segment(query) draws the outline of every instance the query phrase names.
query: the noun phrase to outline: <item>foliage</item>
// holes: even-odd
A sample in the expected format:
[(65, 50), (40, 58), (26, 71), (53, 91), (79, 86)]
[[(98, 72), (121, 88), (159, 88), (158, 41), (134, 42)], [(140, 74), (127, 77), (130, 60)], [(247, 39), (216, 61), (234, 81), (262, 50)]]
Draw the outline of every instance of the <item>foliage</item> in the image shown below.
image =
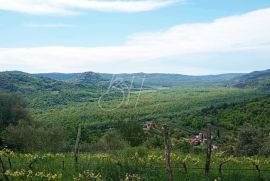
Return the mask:
[(257, 130), (255, 128), (248, 124), (244, 124), (246, 125), (240, 130), (239, 135), (237, 140), (238, 140), (236, 147), (236, 150), (238, 154), (247, 156), (251, 156), (256, 155), (259, 153), (259, 149), (261, 146), (261, 142), (258, 135), (259, 134)]
[(23, 94), (30, 106), (41, 109), (58, 106), (65, 105), (72, 102), (78, 102), (93, 101), (97, 99), (100, 95), (101, 90), (99, 87), (91, 85), (76, 85), (72, 83), (65, 82), (43, 77), (37, 77), (30, 74), (25, 73), (21, 72), (0, 72), (0, 89), (10, 92), (14, 93), (18, 93)]
[(145, 138), (145, 133), (144, 133), (142, 125), (135, 121), (119, 121), (117, 127), (117, 129), (119, 133), (123, 138), (125, 140), (132, 146), (138, 146), (142, 144), (144, 142)]
[[(164, 166), (165, 163), (163, 150), (143, 150), (135, 148), (130, 148), (125, 150), (109, 153), (84, 154), (79, 154), (79, 169), (74, 172), (73, 161), (73, 154), (67, 153), (63, 155), (55, 154), (23, 154), (13, 153), (12, 162), (12, 169), (8, 169), (8, 163), (5, 156), (1, 156), (6, 169), (5, 174), (11, 180), (21, 180), (22, 178), (25, 180), (63, 180), (67, 181), (72, 180), (92, 180), (99, 181), (103, 180), (120, 181), (118, 180), (124, 181), (128, 180), (135, 181), (152, 179), (153, 180), (166, 180), (166, 172)], [(173, 167), (173, 175), (175, 180), (179, 179), (189, 181), (196, 180), (200, 181), (213, 180), (217, 178), (226, 181), (236, 180), (243, 181), (261, 180), (266, 181), (270, 177), (269, 168), (269, 158), (265, 157), (233, 157), (222, 154), (215, 154), (211, 162), (211, 172), (209, 177), (204, 176), (204, 164), (205, 156), (203, 155), (185, 154), (174, 151), (171, 156)], [(27, 165), (35, 159), (39, 159), (30, 170)], [(222, 168), (222, 176), (219, 172), (220, 163), (223, 163)], [(0, 173), (0, 179), (2, 179), (2, 175)]]
[(49, 181), (52, 180), (57, 180), (61, 179), (62, 175), (60, 174), (55, 173), (37, 172), (35, 173), (31, 170), (27, 170), (21, 169), (23, 170), (14, 170), (16, 171), (10, 170), (6, 170), (4, 174), (10, 178), (21, 180), (28, 181), (30, 181), (34, 179), (42, 180), (45, 179)]
[(78, 177), (74, 177), (74, 181), (102, 181), (102, 178), (100, 174), (99, 173), (95, 174), (93, 171), (87, 170), (85, 171), (81, 174), (78, 175)]
[(126, 145), (124, 141), (122, 139), (118, 132), (114, 131), (110, 131), (106, 133), (96, 144), (92, 145), (92, 148), (90, 149), (97, 151), (105, 151), (120, 150), (127, 146)]
[(19, 120), (30, 120), (31, 118), (27, 110), (26, 109), (26, 105), (22, 98), (19, 95), (15, 94), (10, 94), (2, 92), (0, 92), (0, 118), (1, 126), (0, 124), (1, 129), (2, 129), (6, 127), (10, 124), (17, 124)]
[(66, 133), (64, 129), (60, 126), (54, 125), (48, 125), (34, 121), (21, 121), (16, 125), (9, 125), (3, 133), (3, 138), (4, 144), (8, 145), (9, 147), (14, 148), (18, 150), (27, 152), (38, 151), (44, 151), (53, 152), (62, 151), (66, 143)]
[(247, 74), (245, 74), (239, 77), (236, 77), (231, 80), (231, 84), (234, 86), (243, 88), (248, 87), (256, 87), (262, 89), (260, 90), (265, 90), (269, 89), (270, 85), (269, 81), (270, 79), (270, 70), (267, 70), (263, 71), (257, 71)]

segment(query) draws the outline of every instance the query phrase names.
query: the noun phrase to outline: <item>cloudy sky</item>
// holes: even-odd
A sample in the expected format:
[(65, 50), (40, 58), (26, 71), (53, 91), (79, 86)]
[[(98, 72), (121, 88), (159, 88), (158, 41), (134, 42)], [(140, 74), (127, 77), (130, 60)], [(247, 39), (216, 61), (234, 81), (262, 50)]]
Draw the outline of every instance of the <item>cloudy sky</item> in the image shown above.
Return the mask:
[(89, 71), (114, 73), (127, 72), (149, 72), (178, 73), (192, 75), (216, 74), (234, 72), (249, 72), (255, 70), (270, 69), (270, 0), (264, 0), (131, 0), (0, 0), (0, 71), (11, 70), (18, 70), (32, 73), (43, 72), (80, 72)]

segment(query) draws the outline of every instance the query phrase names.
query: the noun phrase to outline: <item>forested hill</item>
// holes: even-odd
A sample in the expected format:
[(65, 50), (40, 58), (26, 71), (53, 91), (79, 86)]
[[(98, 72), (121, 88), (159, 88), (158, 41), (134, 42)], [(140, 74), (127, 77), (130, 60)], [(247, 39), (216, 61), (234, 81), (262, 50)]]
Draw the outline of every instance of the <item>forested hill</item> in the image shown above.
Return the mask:
[[(177, 87), (194, 87), (217, 86), (226, 87), (249, 88), (259, 88), (259, 90), (267, 90), (270, 86), (270, 70), (265, 71), (255, 72), (248, 74), (227, 74), (203, 76), (190, 76), (178, 74), (161, 74), (157, 73), (151, 74), (142, 73), (130, 74), (108, 74), (91, 72), (68, 74), (55, 73), (41, 74), (30, 74), (18, 71), (0, 72), (0, 89), (9, 92), (13, 92), (23, 94), (29, 101), (33, 107), (46, 107), (64, 105), (75, 102), (89, 102), (97, 100), (108, 88), (112, 79), (113, 81), (113, 85), (127, 88), (140, 88), (143, 83), (143, 88), (151, 89), (155, 89)], [(115, 91), (107, 98), (114, 98), (123, 93)], [(120, 85), (125, 83), (125, 86)]]
[(95, 86), (102, 85), (102, 83), (108, 82), (106, 78), (105, 80), (100, 74), (93, 72), (85, 72), (83, 73), (72, 73), (68, 74), (62, 73), (56, 73), (38, 74), (33, 74), (33, 76), (43, 78), (49, 78), (51, 79), (63, 81), (76, 84), (79, 85), (79, 84), (84, 85), (91, 85)]
[(259, 87), (265, 89), (270, 88), (270, 68), (269, 70), (261, 71), (257, 71), (247, 74), (234, 78), (231, 82), (231, 83), (233, 86), (242, 88), (249, 87)]
[[(140, 86), (143, 80), (146, 87), (163, 87), (186, 86), (211, 85), (219, 85), (235, 87), (241, 88), (252, 87), (266, 88), (270, 87), (270, 70), (263, 71), (257, 71), (249, 73), (244, 74), (236, 73), (215, 75), (201, 76), (192, 76), (177, 74), (172, 74), (150, 73), (151, 74), (143, 73), (121, 74), (92, 73), (102, 79), (109, 81), (113, 79), (118, 79), (126, 81), (133, 82), (136, 86)], [(78, 79), (86, 73), (73, 73), (69, 74), (55, 73), (48, 73), (46, 74), (35, 74), (35, 76), (39, 76), (51, 78), (58, 80), (73, 81)]]
[(37, 77), (23, 72), (15, 71), (10, 72), (0, 72), (0, 90), (5, 90), (3, 91), (9, 92), (18, 93), (23, 95), (33, 107), (48, 107), (58, 105), (63, 105), (67, 104), (71, 102), (77, 102), (94, 101), (100, 96), (101, 88), (94, 85), (77, 85), (73, 83), (66, 82), (44, 77)]
[(102, 74), (100, 75), (106, 79), (110, 79), (114, 76), (117, 78), (121, 78), (124, 80), (132, 80), (134, 77), (134, 82), (137, 84), (141, 84), (143, 79), (144, 79), (144, 84), (145, 86), (154, 87), (171, 87), (186, 86), (190, 86), (211, 85), (215, 84), (220, 85), (227, 81), (237, 77), (241, 75), (242, 74), (223, 74), (219, 75), (197, 76), (193, 76), (177, 74), (173, 74), (151, 73), (149, 74), (145, 73), (137, 73), (133, 74), (115, 74), (117, 75), (109, 74)]
[(246, 123), (249, 123), (258, 127), (267, 128), (269, 128), (270, 124), (270, 96), (263, 96), (265, 97), (261, 97), (244, 100), (232, 103), (224, 103), (218, 106), (212, 106), (202, 109), (199, 117), (203, 117), (206, 116), (214, 118), (213, 123), (220, 126), (224, 127), (228, 129), (235, 129), (241, 126)]
[(40, 73), (38, 74), (34, 74), (34, 76), (41, 77), (45, 77), (58, 80), (65, 80), (74, 79), (79, 77), (81, 73)]
[(48, 91), (46, 92), (53, 91), (60, 91), (63, 89), (72, 89), (75, 87), (74, 86), (65, 82), (43, 77), (36, 77), (26, 73), (17, 71), (13, 71), (11, 72), (0, 72), (0, 79), (1, 85), (0, 83), (0, 88), (10, 92), (19, 92), (25, 94), (31, 94), (36, 93), (40, 91)]
[[(138, 87), (143, 84), (146, 87), (154, 87), (152, 88), (160, 87), (164, 87), (185, 86), (199, 85), (212, 84), (223, 84), (228, 81), (239, 76), (243, 74), (223, 74), (219, 75), (197, 76), (192, 76), (177, 74), (173, 74), (151, 73), (146, 73), (116, 74), (96, 73), (90, 72), (94, 75), (99, 77), (99, 79), (104, 79), (108, 81), (118, 79), (116, 80), (126, 81), (130, 83), (133, 82), (134, 86)], [(59, 73), (48, 73), (44, 74), (35, 74), (35, 76), (52, 78), (54, 79), (68, 81), (72, 81), (80, 79), (86, 73), (73, 73), (69, 74)]]
[[(127, 126), (133, 122), (142, 132), (142, 124), (147, 121), (155, 121), (161, 124), (165, 122), (172, 128), (172, 138), (192, 136), (181, 129), (184, 128), (195, 132), (204, 132), (206, 124), (210, 122), (214, 125), (222, 129), (222, 134), (229, 133), (228, 138), (223, 138), (227, 143), (235, 145), (234, 141), (230, 139), (235, 137), (234, 132), (249, 122), (255, 129), (264, 127), (265, 135), (269, 136), (270, 116), (270, 102), (269, 93), (253, 88), (261, 84), (262, 80), (269, 81), (267, 71), (242, 75), (231, 74), (212, 76), (203, 76), (193, 77), (181, 75), (165, 74), (123, 74), (117, 75), (125, 81), (131, 78), (135, 75), (138, 76), (138, 80), (148, 76), (149, 78), (147, 85), (151, 85), (153, 90), (143, 90), (142, 92), (125, 90), (121, 89), (115, 92), (111, 91), (107, 92), (107, 86), (113, 76), (110, 74), (100, 74), (89, 72), (78, 74), (74, 77), (62, 80), (50, 78), (39, 75), (34, 75), (21, 72), (0, 72), (0, 95), (2, 90), (9, 92), (22, 94), (23, 98), (27, 100), (34, 120), (54, 126), (56, 123), (63, 127), (68, 138), (67, 144), (73, 143), (77, 133), (77, 127), (78, 123), (83, 123), (81, 143), (89, 150), (93, 144), (96, 143), (109, 133), (109, 130), (117, 130), (120, 122), (126, 122), (126, 126), (122, 126), (134, 137), (134, 131)], [(240, 88), (234, 83), (241, 80), (259, 82), (250, 86), (244, 86)], [(2, 99), (2, 109), (7, 108), (5, 99)], [(164, 89), (157, 89), (162, 86), (177, 86)], [(120, 135), (125, 140), (130, 136)], [(148, 139), (143, 139), (142, 143), (146, 144)], [(227, 82), (231, 83), (231, 87), (226, 86)], [(193, 85), (185, 87), (180, 85)], [(7, 97), (4, 93), (2, 97)], [(60, 131), (55, 130), (56, 134)], [(127, 83), (131, 83), (130, 79)], [(24, 131), (24, 127), (20, 130)], [(124, 133), (121, 129), (120, 133)], [(9, 97), (14, 97), (13, 94)]]

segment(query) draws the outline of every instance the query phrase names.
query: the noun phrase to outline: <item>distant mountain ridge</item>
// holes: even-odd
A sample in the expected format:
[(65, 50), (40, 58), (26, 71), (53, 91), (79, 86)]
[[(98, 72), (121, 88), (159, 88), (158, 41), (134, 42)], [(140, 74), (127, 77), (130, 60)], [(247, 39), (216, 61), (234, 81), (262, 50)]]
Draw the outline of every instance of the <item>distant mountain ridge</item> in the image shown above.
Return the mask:
[[(145, 73), (123, 74), (111, 74), (90, 72), (66, 74), (58, 73), (37, 74), (33, 74), (17, 71), (0, 72), (0, 91), (3, 90), (9, 92), (13, 92), (22, 94), (29, 99), (31, 103), (37, 107), (47, 107), (57, 105), (65, 105), (74, 102), (89, 102), (96, 100), (108, 89), (109, 85), (118, 87), (119, 88), (127, 89), (131, 88), (135, 90), (141, 88), (141, 86), (145, 89), (155, 89), (175, 87), (182, 87), (189, 86), (193, 87), (206, 86), (212, 86), (212, 85), (228, 87), (247, 88), (255, 88), (261, 90), (268, 90), (270, 87), (270, 70), (266, 70), (264, 71), (258, 71), (245, 74), (227, 74), (203, 76), (192, 76), (177, 74), (165, 74), (155, 73), (149, 74)], [(110, 97), (114, 97), (121, 94), (115, 88)]]
[(59, 80), (64, 80), (73, 79), (78, 77), (82, 74), (80, 73), (39, 73), (37, 74), (32, 74), (35, 76), (39, 77), (43, 77)]
[(46, 77), (35, 76), (31, 74), (26, 73), (17, 71), (12, 71), (8, 72), (0, 72), (0, 90), (8, 92), (23, 94), (25, 98), (29, 99), (29, 102), (31, 102), (32, 106), (39, 107), (48, 107), (56, 105), (64, 105), (70, 102), (78, 102), (93, 101), (97, 99), (100, 95), (102, 91), (100, 87), (93, 85), (85, 85), (81, 86), (76, 84), (64, 81), (53, 79)]
[(103, 78), (102, 77), (101, 75), (94, 72), (85, 72), (80, 74), (79, 73), (76, 77), (76, 78), (69, 79), (70, 81), (71, 82), (72, 82), (77, 85), (84, 84), (96, 86), (101, 86), (103, 83), (106, 84), (107, 80)]
[[(263, 71), (257, 71), (245, 74), (237, 73), (233, 73), (216, 75), (194, 76), (178, 74), (147, 73), (133, 73), (129, 74), (127, 73), (117, 74), (89, 72), (79, 73), (51, 73), (29, 74), (22, 72), (17, 71), (5, 72), (0, 72), (0, 81), (1, 79), (1, 75), (13, 75), (13, 78), (17, 76), (18, 78), (12, 79), (4, 84), (0, 85), (0, 88), (7, 89), (11, 91), (16, 91), (16, 86), (13, 85), (12, 82), (17, 81), (21, 82), (26, 81), (26, 76), (30, 80), (31, 78), (32, 83), (39, 79), (43, 81), (43, 83), (39, 82), (38, 86), (43, 89), (46, 89), (51, 86), (55, 88), (52, 84), (66, 85), (78, 87), (82, 86), (103, 87), (109, 86), (111, 81), (121, 81), (127, 84), (133, 84), (134, 87), (139, 87), (142, 85), (149, 88), (184, 86), (209, 85), (214, 85), (212, 84), (243, 88), (248, 87), (270, 87), (269, 83), (270, 81), (270, 70), (265, 70)], [(49, 84), (45, 85), (42, 84)]]
[(239, 77), (234, 78), (231, 82), (232, 86), (239, 87), (239, 88), (254, 87), (258, 87), (264, 89), (270, 88), (270, 69), (262, 71), (255, 71), (248, 74), (245, 74)]
[[(134, 84), (135, 87), (138, 87), (142, 85), (142, 83), (147, 87), (163, 87), (184, 86), (198, 84), (206, 84), (221, 83), (244, 74), (233, 73), (229, 74), (212, 75), (200, 76), (194, 76), (178, 74), (153, 73), (130, 73), (132, 74), (124, 73), (119, 74), (101, 73), (94, 73), (93, 71), (93, 76), (98, 76), (99, 78), (107, 81), (116, 80), (126, 81)], [(36, 76), (41, 76), (56, 79), (58, 80), (71, 81), (77, 80), (86, 73), (72, 73), (68, 74), (62, 73), (64, 74), (58, 73), (47, 73), (45, 74), (33, 74)]]
[(0, 72), (0, 83), (1, 81), (0, 88), (4, 89), (10, 92), (14, 92), (29, 93), (29, 94), (43, 90), (52, 91), (58, 91), (61, 86), (66, 86), (68, 85), (64, 82), (53, 79), (52, 79), (45, 77), (39, 78), (27, 73), (18, 71), (12, 71), (8, 72)]

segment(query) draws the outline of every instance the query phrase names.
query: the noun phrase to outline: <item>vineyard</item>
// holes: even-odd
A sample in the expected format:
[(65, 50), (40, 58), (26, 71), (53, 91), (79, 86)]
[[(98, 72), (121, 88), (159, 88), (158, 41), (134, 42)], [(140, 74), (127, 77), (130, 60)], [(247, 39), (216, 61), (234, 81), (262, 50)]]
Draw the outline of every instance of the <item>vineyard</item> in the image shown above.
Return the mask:
[[(73, 181), (90, 180), (100, 181), (105, 180), (125, 181), (156, 180), (166, 180), (165, 162), (163, 152), (155, 150), (150, 151), (142, 148), (128, 149), (124, 151), (108, 153), (95, 153), (79, 154), (77, 165), (75, 165), (73, 154), (25, 154), (15, 153), (7, 149), (1, 150), (1, 180), (25, 180), (75, 180)], [(215, 153), (212, 158), (210, 176), (204, 176), (204, 164), (205, 160), (204, 155), (197, 155), (185, 154), (173, 152), (171, 155), (174, 180), (235, 180), (241, 181), (256, 180), (269, 180), (270, 176), (270, 159), (259, 157), (238, 157), (226, 156), (222, 153)]]

